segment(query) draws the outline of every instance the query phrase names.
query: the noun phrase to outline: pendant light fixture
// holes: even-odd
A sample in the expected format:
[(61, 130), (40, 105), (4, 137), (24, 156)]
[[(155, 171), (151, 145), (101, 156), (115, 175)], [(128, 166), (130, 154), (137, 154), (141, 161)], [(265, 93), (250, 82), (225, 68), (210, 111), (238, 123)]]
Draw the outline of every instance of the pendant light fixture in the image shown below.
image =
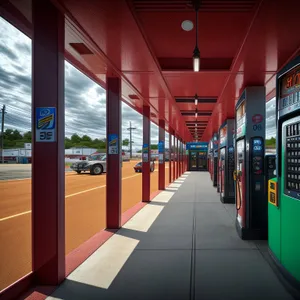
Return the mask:
[(199, 105), (198, 104), (198, 96), (196, 92), (195, 97), (195, 106)]
[(195, 115), (196, 119), (198, 116), (198, 112), (196, 107)]
[(193, 52), (193, 68), (194, 72), (199, 72), (200, 68), (200, 52), (198, 46), (198, 12), (200, 5), (200, 0), (194, 0), (193, 2), (196, 13), (196, 44), (195, 48)]

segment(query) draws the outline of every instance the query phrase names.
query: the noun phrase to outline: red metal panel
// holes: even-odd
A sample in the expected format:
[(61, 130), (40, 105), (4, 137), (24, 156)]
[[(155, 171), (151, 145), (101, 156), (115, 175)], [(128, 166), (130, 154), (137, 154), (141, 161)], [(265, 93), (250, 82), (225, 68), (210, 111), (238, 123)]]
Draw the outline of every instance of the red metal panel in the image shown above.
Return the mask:
[[(163, 163), (158, 162), (159, 164), (159, 174), (158, 178), (159, 182), (158, 184), (159, 186), (159, 190), (164, 190), (165, 188), (165, 154), (164, 152), (163, 159)], [(160, 118), (159, 123), (159, 141), (163, 141), (165, 144), (165, 120), (161, 120)]]
[(173, 154), (172, 153), (172, 132), (170, 128), (169, 130), (169, 183), (173, 182), (172, 181), (172, 159), (171, 159)]
[(179, 160), (180, 162), (179, 157), (179, 139), (177, 136), (176, 143), (176, 155), (177, 153), (176, 158), (176, 180), (179, 176)]
[(176, 142), (175, 132), (173, 130), (173, 174), (172, 183), (176, 178), (176, 160), (175, 162), (176, 158), (176, 146), (175, 142)]
[[(116, 229), (121, 227), (121, 178), (122, 174), (121, 169), (121, 163), (122, 159), (121, 152), (121, 116), (122, 112), (121, 105), (121, 82), (120, 78), (114, 77), (108, 77), (107, 80), (106, 103), (107, 109), (107, 162), (106, 187), (106, 198), (107, 228), (112, 229)], [(113, 134), (117, 139), (118, 154), (110, 154), (109, 147), (110, 140), (114, 139)]]
[(146, 146), (148, 147), (148, 156), (149, 157), (145, 158), (145, 153), (142, 153), (142, 161), (143, 159), (142, 168), (142, 201), (145, 202), (149, 202), (150, 200), (150, 161), (151, 157), (150, 140), (150, 107), (148, 106), (143, 106), (143, 147)]
[[(32, 104), (33, 121), (33, 131), (32, 194), (32, 252), (34, 276), (37, 284), (46, 285), (57, 285), (65, 279), (65, 187), (64, 136), (64, 24), (64, 17), (50, 1), (33, 0), (32, 4), (33, 16), (33, 96)], [(51, 107), (56, 108), (56, 138), (54, 142), (36, 142), (37, 137), (35, 131), (36, 107)]]

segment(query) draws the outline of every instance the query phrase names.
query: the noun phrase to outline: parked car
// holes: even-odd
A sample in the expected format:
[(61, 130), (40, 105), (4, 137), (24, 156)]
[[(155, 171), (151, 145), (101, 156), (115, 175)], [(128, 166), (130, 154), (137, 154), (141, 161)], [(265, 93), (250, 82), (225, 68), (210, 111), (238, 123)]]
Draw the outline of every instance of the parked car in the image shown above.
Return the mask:
[[(137, 173), (142, 172), (142, 162), (138, 162), (134, 167), (135, 172)], [(154, 172), (155, 168), (155, 163), (156, 162), (152, 161), (150, 163), (150, 172)]]
[(106, 171), (107, 162), (106, 161), (106, 155), (103, 155), (99, 156), (91, 156), (86, 160), (79, 161), (74, 163), (70, 166), (71, 169), (79, 174), (83, 172), (90, 172), (91, 175), (99, 175)]

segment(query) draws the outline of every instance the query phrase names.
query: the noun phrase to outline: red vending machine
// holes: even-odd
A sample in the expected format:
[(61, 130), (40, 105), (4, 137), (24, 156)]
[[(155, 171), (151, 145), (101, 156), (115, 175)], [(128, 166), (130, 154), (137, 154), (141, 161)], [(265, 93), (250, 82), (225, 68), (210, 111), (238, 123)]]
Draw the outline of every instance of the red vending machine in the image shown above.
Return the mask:
[(236, 223), (237, 232), (242, 239), (267, 239), (267, 233), (268, 215), (267, 209), (268, 205), (267, 194), (265, 190), (264, 164), (265, 148), (265, 112), (266, 108), (265, 87), (246, 87), (236, 105), (236, 111), (235, 116), (236, 124), (235, 166), (234, 177), (236, 181), (236, 208), (237, 210)]
[(221, 126), (219, 130), (219, 168), (218, 185), (220, 194), (220, 198), (221, 202), (226, 203), (235, 203), (234, 180), (233, 181), (234, 163), (234, 150), (233, 143), (234, 125), (235, 119), (227, 119)]

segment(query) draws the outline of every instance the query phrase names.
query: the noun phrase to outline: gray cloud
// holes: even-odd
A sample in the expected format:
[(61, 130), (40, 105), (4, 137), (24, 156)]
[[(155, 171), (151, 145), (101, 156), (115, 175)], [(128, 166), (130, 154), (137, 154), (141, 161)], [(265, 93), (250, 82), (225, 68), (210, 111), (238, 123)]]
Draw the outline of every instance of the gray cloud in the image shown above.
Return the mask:
[(6, 47), (2, 45), (0, 45), (0, 52), (5, 55), (11, 60), (17, 59), (17, 57), (11, 50)]
[[(17, 129), (23, 132), (31, 130), (31, 40), (0, 17), (0, 26), (5, 32), (0, 38), (0, 58), (2, 63), (0, 67), (0, 106), (6, 103), (7, 109), (5, 128), (10, 128)], [(106, 134), (106, 93), (104, 89), (67, 62), (65, 62), (65, 132), (66, 136), (70, 136), (75, 133), (82, 135), (86, 134), (94, 138), (105, 138)], [(129, 138), (129, 133), (128, 129), (130, 120), (135, 128), (132, 135), (134, 142), (134, 148), (139, 151), (142, 146), (142, 116), (134, 110), (124, 103), (122, 103), (122, 134), (123, 138)], [(152, 136), (156, 130), (151, 128)], [(158, 140), (156, 135), (153, 140)]]

